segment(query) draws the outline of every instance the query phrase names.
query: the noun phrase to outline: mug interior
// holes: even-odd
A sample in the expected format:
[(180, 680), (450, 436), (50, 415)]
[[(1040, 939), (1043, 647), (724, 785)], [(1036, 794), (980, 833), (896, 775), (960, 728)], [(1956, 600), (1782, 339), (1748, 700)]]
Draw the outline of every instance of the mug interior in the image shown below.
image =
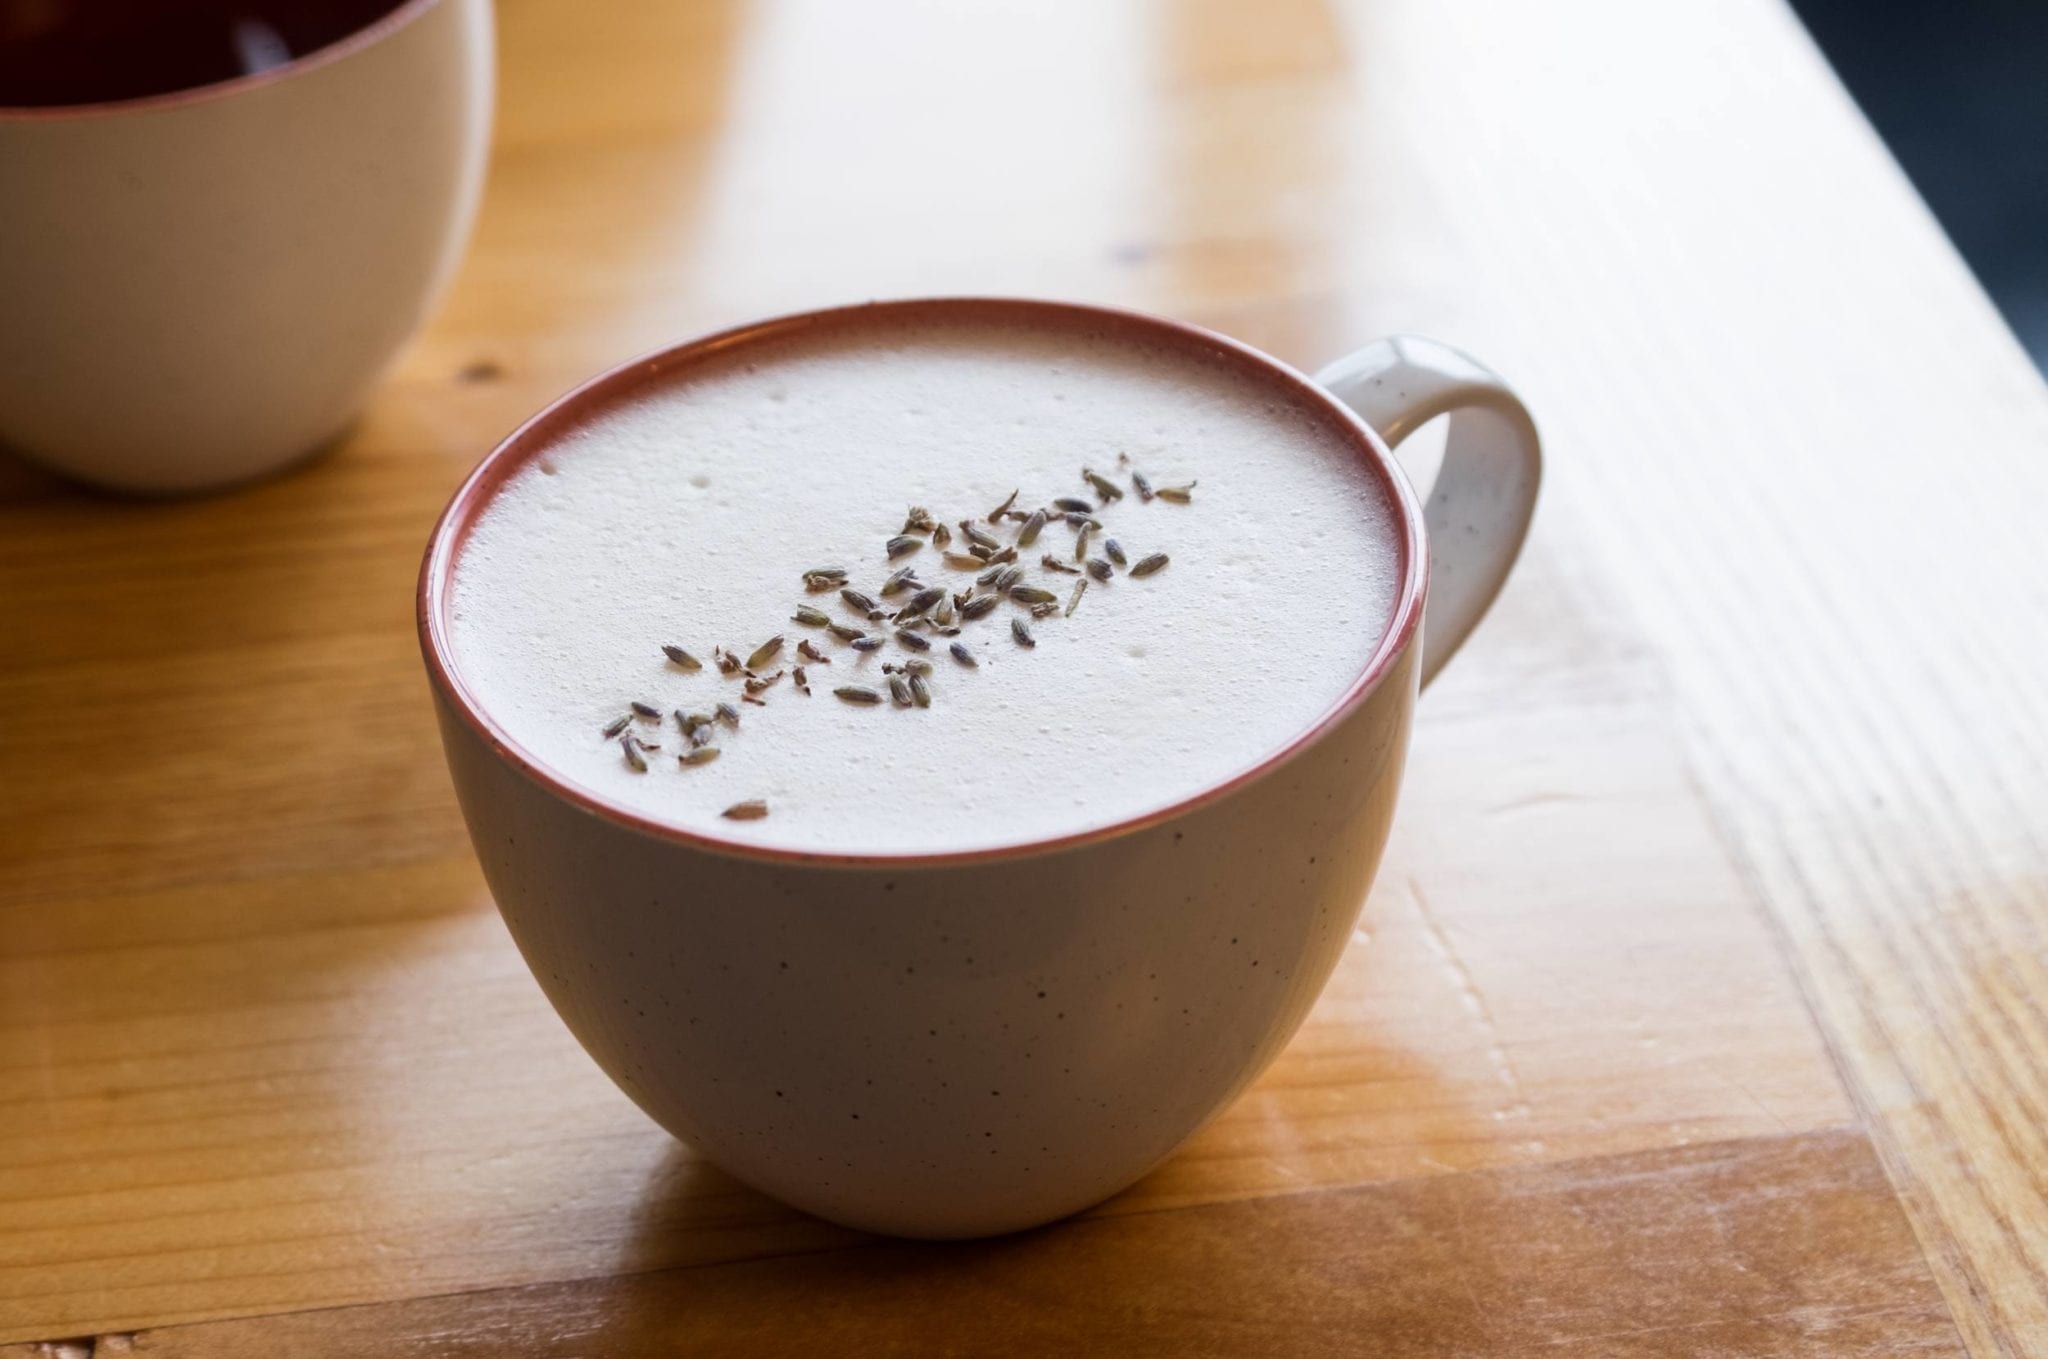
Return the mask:
[[(793, 314), (721, 331), (631, 360), (573, 389), (528, 419), (483, 459), (454, 494), (429, 538), (418, 583), (417, 616), (422, 652), (433, 683), (452, 715), (470, 727), (500, 758), (559, 797), (603, 818), (663, 839), (728, 855), (796, 864), (887, 867), (951, 866), (1058, 850), (1134, 832), (1190, 812), (1274, 771), (1364, 703), (1418, 632), (1426, 587), (1427, 559), (1421, 511), (1411, 487), (1382, 441), (1344, 404), (1304, 375), (1252, 347), (1193, 325), (1121, 309), (1041, 300), (961, 297), (877, 302)], [(863, 326), (900, 326), (926, 319), (1054, 324), (1094, 333), (1119, 333), (1147, 343), (1196, 351), (1260, 382), (1326, 424), (1377, 478), (1398, 525), (1399, 574), (1394, 606), (1368, 662), (1322, 714), (1254, 765), (1159, 808), (1068, 835), (960, 851), (868, 854), (776, 848), (686, 829), (627, 808), (563, 776), (510, 737), (466, 686), (454, 661), (447, 610), (454, 565), (466, 536), (499, 488), (566, 433), (588, 425), (716, 355), (822, 327), (857, 335)]]
[(0, 0), (0, 120), (61, 118), (169, 107), (257, 87), (358, 51), (406, 23), (441, 0)]

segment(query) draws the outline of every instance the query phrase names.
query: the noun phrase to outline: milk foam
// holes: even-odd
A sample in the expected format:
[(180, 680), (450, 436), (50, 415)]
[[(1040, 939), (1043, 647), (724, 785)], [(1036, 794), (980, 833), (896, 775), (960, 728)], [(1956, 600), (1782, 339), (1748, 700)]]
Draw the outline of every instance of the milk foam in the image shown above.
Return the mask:
[[(568, 781), (655, 819), (711, 835), (818, 852), (887, 853), (971, 850), (1070, 834), (1158, 809), (1253, 766), (1324, 714), (1363, 670), (1389, 624), (1399, 584), (1399, 529), (1385, 490), (1333, 429), (1213, 357), (1044, 328), (967, 320), (881, 323), (745, 345), (558, 440), (511, 478), (481, 513), (456, 561), (448, 603), (455, 668), (465, 687), (513, 740)], [(809, 568), (840, 564), (872, 595), (890, 572), (881, 547), (915, 503), (947, 522), (983, 517), (1015, 487), (1025, 508), (1068, 495), (1095, 498), (1078, 473), (1084, 463), (1128, 485), (1119, 452), (1158, 486), (1200, 480), (1191, 505), (1127, 496), (1098, 515), (1131, 559), (1166, 551), (1172, 565), (1152, 577), (1091, 584), (1074, 616), (1034, 622), (1035, 650), (1011, 641), (1011, 603), (962, 631), (981, 664), (970, 672), (935, 646), (930, 709), (854, 708), (831, 696), (838, 684), (888, 688), (880, 667), (912, 655), (894, 643), (867, 657), (789, 618), (801, 602), (860, 627), (835, 594), (806, 595), (799, 577)], [(600, 732), (635, 699), (696, 712), (740, 696), (709, 662), (714, 644), (743, 655), (778, 631), (789, 637), (782, 667), (807, 636), (833, 657), (808, 667), (811, 698), (784, 679), (719, 740), (718, 762), (679, 770), (675, 721), (632, 727), (664, 747), (636, 774)], [(1030, 579), (1067, 597), (1075, 577), (1043, 572), (1041, 554), (1072, 555), (1074, 531), (1056, 521), (1022, 557)], [(967, 587), (930, 546), (906, 559), (927, 583)], [(757, 797), (771, 805), (764, 821), (725, 821), (721, 809)], [(707, 664), (688, 675), (664, 661), (663, 643), (683, 645)]]

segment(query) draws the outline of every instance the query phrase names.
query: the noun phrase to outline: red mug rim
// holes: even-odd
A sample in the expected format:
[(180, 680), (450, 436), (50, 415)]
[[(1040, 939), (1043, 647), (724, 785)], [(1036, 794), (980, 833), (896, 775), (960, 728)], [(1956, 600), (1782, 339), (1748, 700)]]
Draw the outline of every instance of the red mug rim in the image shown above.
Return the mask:
[(325, 45), (300, 54), (274, 67), (196, 86), (121, 99), (58, 105), (0, 105), (0, 123), (15, 122), (62, 121), (128, 113), (166, 110), (219, 99), (277, 83), (314, 68), (325, 66), (371, 46), (445, 0), (398, 0), (384, 14)]
[[(1249, 345), (1192, 324), (1120, 308), (1023, 298), (960, 296), (879, 301), (794, 313), (731, 327), (639, 356), (592, 377), (558, 397), (519, 425), (482, 459), (456, 490), (430, 533), (416, 588), (417, 623), (423, 658), (439, 697), (499, 758), (555, 796), (598, 817), (663, 840), (721, 854), (793, 866), (889, 868), (957, 867), (1050, 853), (1113, 839), (1180, 817), (1273, 772), (1318, 740), (1365, 702), (1416, 637), (1428, 581), (1423, 518), (1412, 489), (1383, 441), (1354, 411), (1304, 374)], [(464, 686), (453, 663), (443, 607), (454, 559), (481, 509), (505, 482), (556, 435), (686, 367), (739, 345), (821, 326), (897, 320), (922, 312), (1022, 314), (1025, 320), (1122, 329), (1202, 350), (1280, 385), (1329, 417), (1382, 482), (1401, 525), (1401, 585), (1384, 633), (1362, 670), (1323, 714), (1247, 769), (1156, 809), (1064, 835), (960, 851), (875, 853), (803, 850), (747, 842), (691, 830), (642, 814), (572, 782), (528, 751), (497, 725)]]

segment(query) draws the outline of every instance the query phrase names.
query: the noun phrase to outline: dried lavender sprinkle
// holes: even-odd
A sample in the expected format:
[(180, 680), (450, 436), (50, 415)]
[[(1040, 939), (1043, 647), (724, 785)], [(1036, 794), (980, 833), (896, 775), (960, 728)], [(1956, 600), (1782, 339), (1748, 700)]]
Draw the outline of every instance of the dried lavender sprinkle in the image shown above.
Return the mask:
[(1106, 504), (1122, 499), (1123, 489), (1107, 478), (1085, 467), (1081, 473)]

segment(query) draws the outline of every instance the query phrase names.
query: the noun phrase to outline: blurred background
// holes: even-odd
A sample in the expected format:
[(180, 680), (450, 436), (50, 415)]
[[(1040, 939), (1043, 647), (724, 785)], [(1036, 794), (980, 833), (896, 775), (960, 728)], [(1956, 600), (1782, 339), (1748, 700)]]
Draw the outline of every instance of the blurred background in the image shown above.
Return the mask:
[(1859, 0), (1794, 0), (1794, 7), (2040, 368), (2048, 374), (2048, 4), (2040, 0), (1977, 0), (1951, 5), (1892, 5)]

